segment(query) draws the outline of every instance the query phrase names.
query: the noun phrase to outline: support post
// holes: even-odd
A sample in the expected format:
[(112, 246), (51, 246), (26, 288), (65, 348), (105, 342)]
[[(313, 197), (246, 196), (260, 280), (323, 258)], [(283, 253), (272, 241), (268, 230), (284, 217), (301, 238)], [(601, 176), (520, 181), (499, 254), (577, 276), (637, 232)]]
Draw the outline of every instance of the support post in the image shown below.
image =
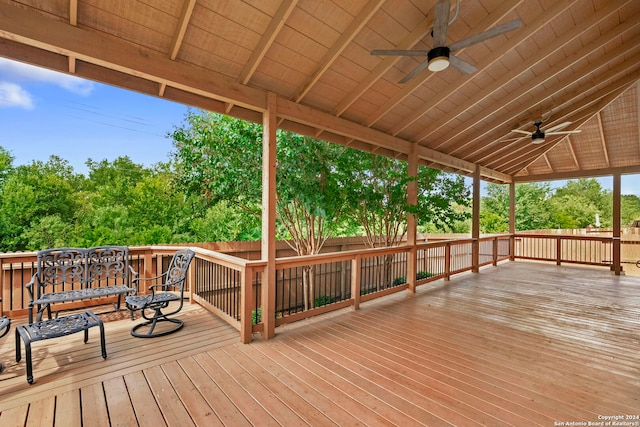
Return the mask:
[(509, 243), (509, 257), (510, 261), (515, 261), (515, 242), (516, 220), (515, 208), (516, 204), (515, 198), (515, 182), (509, 182), (509, 232), (510, 236)]
[(261, 295), (262, 303), (262, 320), (264, 327), (262, 334), (264, 339), (269, 339), (275, 336), (275, 288), (276, 274), (275, 267), (276, 245), (275, 233), (276, 225), (276, 139), (277, 117), (277, 94), (269, 92), (267, 96), (267, 108), (263, 115), (263, 135), (262, 156), (263, 160), (262, 177), (262, 225), (261, 258), (266, 264), (262, 279)]
[(479, 244), (480, 230), (479, 231), (480, 222), (480, 166), (476, 165), (474, 170), (473, 181), (473, 196), (472, 219), (472, 237), (473, 241), (472, 246), (472, 272), (476, 273), (479, 272)]
[[(415, 215), (409, 211), (407, 214), (407, 244), (409, 248), (407, 264), (407, 277), (406, 279), (408, 286), (407, 290), (411, 293), (415, 293), (416, 289), (417, 261), (417, 223)], [(417, 184), (418, 166), (417, 143), (412, 143), (408, 159), (408, 176), (410, 180), (407, 186), (407, 201), (409, 206), (413, 207), (417, 206)]]
[(618, 173), (613, 175), (613, 268), (615, 275), (620, 275), (622, 271), (621, 262), (621, 175)]

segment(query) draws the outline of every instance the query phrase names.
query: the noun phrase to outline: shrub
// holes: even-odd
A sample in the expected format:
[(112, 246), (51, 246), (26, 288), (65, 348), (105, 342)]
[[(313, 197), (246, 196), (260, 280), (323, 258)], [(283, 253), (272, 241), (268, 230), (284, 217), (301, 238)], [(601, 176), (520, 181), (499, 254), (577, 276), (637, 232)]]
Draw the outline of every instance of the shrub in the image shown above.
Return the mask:
[(261, 308), (256, 308), (258, 309), (252, 310), (252, 324), (256, 324), (261, 323)]
[(401, 277), (396, 277), (393, 281), (393, 286), (398, 286), (406, 283), (406, 277), (404, 276), (399, 276)]
[(333, 300), (330, 296), (326, 295), (322, 295), (314, 299), (315, 307), (318, 307), (329, 304), (333, 302)]
[(416, 279), (419, 280), (427, 279), (428, 278), (434, 276), (434, 274), (426, 271), (419, 271), (416, 275)]

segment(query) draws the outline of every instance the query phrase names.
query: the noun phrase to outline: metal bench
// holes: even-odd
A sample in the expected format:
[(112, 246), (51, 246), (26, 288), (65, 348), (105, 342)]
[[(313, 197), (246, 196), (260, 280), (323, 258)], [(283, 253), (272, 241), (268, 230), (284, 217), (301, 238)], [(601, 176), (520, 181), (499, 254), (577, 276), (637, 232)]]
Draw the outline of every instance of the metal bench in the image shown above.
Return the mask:
[[(1, 338), (6, 335), (9, 331), (11, 322), (10, 319), (5, 316), (1, 316), (3, 317), (0, 317), (0, 338)], [(3, 366), (0, 362), (0, 372), (2, 372), (3, 368)], [(0, 302), (2, 301), (0, 298)]]
[(29, 308), (29, 323), (33, 323), (33, 306), (37, 308), (36, 321), (42, 320), (42, 314), (46, 309), (51, 319), (51, 308), (53, 304), (79, 300), (86, 300), (109, 296), (118, 296), (117, 307), (119, 309), (122, 297), (127, 295), (136, 293), (136, 289), (130, 286), (131, 277), (137, 277), (137, 274), (129, 264), (129, 255), (127, 247), (119, 246), (103, 246), (90, 248), (58, 248), (39, 251), (37, 257), (37, 270), (31, 280), (26, 286), (29, 292), (30, 299)]
[(101, 349), (103, 358), (107, 358), (104, 328), (103, 322), (91, 311), (84, 312), (36, 322), (16, 327), (16, 362), (20, 362), (21, 358), (21, 346), (20, 341), (24, 341), (27, 367), (27, 382), (32, 385), (33, 381), (31, 343), (37, 341), (60, 337), (83, 331), (84, 331), (84, 343), (88, 343), (88, 330), (93, 327), (98, 326), (100, 330)]

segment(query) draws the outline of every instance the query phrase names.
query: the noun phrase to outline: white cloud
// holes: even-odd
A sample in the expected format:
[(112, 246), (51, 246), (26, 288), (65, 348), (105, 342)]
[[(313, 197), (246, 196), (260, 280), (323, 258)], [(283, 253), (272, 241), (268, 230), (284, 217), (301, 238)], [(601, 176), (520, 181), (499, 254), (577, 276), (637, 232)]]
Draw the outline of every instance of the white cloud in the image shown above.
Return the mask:
[(3, 82), (0, 81), (0, 108), (5, 107), (19, 107), (28, 110), (34, 109), (34, 105), (30, 94), (21, 87), (15, 83)]
[(0, 57), (0, 74), (13, 81), (33, 81), (54, 84), (76, 94), (83, 96), (88, 96), (92, 91), (94, 87), (94, 83), (90, 81), (73, 76), (64, 74), (46, 69), (25, 64)]

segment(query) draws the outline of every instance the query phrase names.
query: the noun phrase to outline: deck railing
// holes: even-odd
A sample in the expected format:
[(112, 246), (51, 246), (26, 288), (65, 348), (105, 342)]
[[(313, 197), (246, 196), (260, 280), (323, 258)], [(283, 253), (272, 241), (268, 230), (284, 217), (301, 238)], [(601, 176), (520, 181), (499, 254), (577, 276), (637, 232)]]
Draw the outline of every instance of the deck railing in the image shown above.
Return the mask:
[(613, 262), (613, 237), (566, 235), (526, 234), (515, 234), (515, 258), (545, 261), (552, 261), (559, 265), (563, 263), (572, 263), (576, 264), (610, 266)]
[[(346, 307), (358, 308), (360, 303), (440, 279), (448, 279), (453, 275), (474, 269), (474, 239), (463, 239), (423, 242), (417, 244), (415, 249), (406, 245), (388, 248), (363, 249), (307, 256), (277, 258), (274, 291), (275, 297), (275, 326), (281, 325)], [(222, 318), (239, 330), (243, 342), (249, 342), (253, 333), (263, 330), (263, 300), (262, 275), (266, 265), (266, 261), (253, 261), (201, 248), (193, 248), (196, 254), (187, 282), (190, 298)], [(478, 267), (514, 258), (556, 262), (611, 266), (613, 241), (611, 237), (517, 234), (483, 237), (478, 240)], [(24, 287), (35, 271), (36, 253), (0, 254), (0, 295), (3, 299), (0, 314), (15, 316), (25, 315), (29, 299)], [(161, 274), (177, 248), (168, 246), (130, 247), (131, 263), (143, 278)], [(416, 276), (413, 281), (407, 278), (414, 251)]]

